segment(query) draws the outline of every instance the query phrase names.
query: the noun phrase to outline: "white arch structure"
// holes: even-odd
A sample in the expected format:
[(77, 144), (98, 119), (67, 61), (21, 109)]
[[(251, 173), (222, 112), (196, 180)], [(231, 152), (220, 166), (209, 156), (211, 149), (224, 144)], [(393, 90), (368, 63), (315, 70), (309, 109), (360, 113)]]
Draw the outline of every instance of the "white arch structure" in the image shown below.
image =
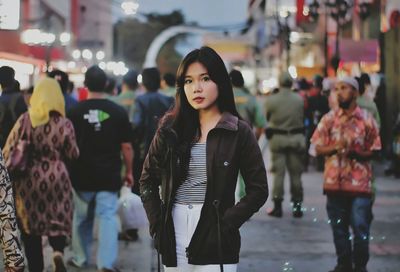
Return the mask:
[[(166, 29), (159, 34), (151, 43), (149, 48), (146, 53), (145, 60), (142, 68), (156, 67), (156, 59), (159, 52), (164, 43), (165, 43), (170, 39), (175, 36), (179, 34), (187, 33), (200, 34), (212, 32), (221, 32), (221, 30), (212, 30), (205, 28), (193, 26), (180, 25), (176, 26), (173, 26)], [(254, 14), (257, 10), (262, 0), (256, 0), (251, 7), (249, 13)]]
[(144, 64), (143, 63), (143, 68), (156, 67), (156, 59), (159, 52), (162, 46), (170, 39), (175, 36), (179, 34), (187, 33), (200, 34), (212, 32), (210, 30), (198, 27), (181, 25), (173, 26), (166, 29), (159, 34), (152, 42), (149, 48), (146, 53)]

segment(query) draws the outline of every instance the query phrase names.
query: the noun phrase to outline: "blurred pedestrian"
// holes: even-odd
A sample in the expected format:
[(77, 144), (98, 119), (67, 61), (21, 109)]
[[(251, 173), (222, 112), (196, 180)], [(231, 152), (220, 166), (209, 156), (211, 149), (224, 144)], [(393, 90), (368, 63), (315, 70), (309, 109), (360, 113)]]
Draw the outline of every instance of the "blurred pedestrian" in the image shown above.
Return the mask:
[(105, 88), (104, 93), (108, 94), (110, 98), (115, 97), (117, 94), (118, 96), (118, 89), (116, 87), (116, 83), (117, 85), (116, 79), (112, 76), (107, 76), (107, 82)]
[(393, 132), (392, 149), (391, 147), (390, 163), (389, 167), (385, 170), (385, 175), (393, 175), (397, 178), (400, 178), (400, 112), (397, 116), (396, 120), (394, 123), (392, 131)]
[[(135, 101), (137, 94), (138, 83), (137, 79), (138, 75), (136, 71), (130, 70), (123, 76), (122, 83), (122, 89), (121, 93), (117, 96), (109, 97), (109, 99), (115, 102), (124, 108), (128, 115), (130, 122), (133, 128), (133, 120)], [(139, 168), (142, 163), (138, 155), (140, 151), (140, 138), (136, 135), (138, 131), (133, 129), (130, 139), (132, 146), (134, 155), (132, 168), (133, 170), (134, 179), (139, 180), (140, 176), (141, 168)], [(138, 229), (128, 229), (121, 233), (119, 236), (120, 239), (131, 241), (134, 241), (138, 239)], [(139, 187), (137, 182), (132, 191), (139, 195)]]
[[(356, 102), (358, 94), (358, 83), (355, 78), (346, 77), (338, 80), (335, 88), (338, 96), (339, 109), (331, 111), (322, 118), (312, 138), (312, 142), (315, 147), (317, 154), (325, 156), (324, 192), (327, 196), (327, 211), (332, 229), (337, 258), (337, 266), (330, 272), (366, 272), (369, 255), (370, 225), (372, 220), (373, 190), (372, 184), (373, 180), (372, 169), (370, 161), (376, 151), (380, 150), (381, 146), (378, 127), (372, 115), (358, 107)], [(349, 227), (353, 229), (353, 239), (350, 234)]]
[(2, 92), (0, 98), (0, 147), (3, 148), (7, 138), (12, 128), (19, 117), (22, 113), (26, 112), (27, 108), (22, 95), (19, 89), (19, 83), (15, 79), (15, 72), (13, 68), (8, 66), (2, 66), (0, 69), (0, 84)]
[(273, 190), (272, 195), (274, 203), (274, 208), (267, 213), (271, 216), (278, 217), (282, 217), (282, 202), (284, 198), (284, 181), (286, 169), (288, 170), (290, 179), (291, 193), (291, 200), (293, 204), (292, 215), (295, 217), (303, 217), (302, 207), (303, 195), (303, 190), (301, 178), (304, 166), (303, 162), (306, 145), (304, 133), (304, 102), (301, 96), (291, 90), (293, 81), (289, 73), (284, 72), (279, 79), (280, 88), (278, 93), (270, 96), (265, 105), (268, 124), (266, 135), (269, 140), (269, 145), (271, 153), (271, 171), (274, 175)]
[(5, 162), (3, 158), (1, 148), (0, 151), (0, 227), (0, 241), (3, 254), (4, 271), (9, 272), (24, 271), (24, 257), (22, 251), (22, 247), (19, 236), (20, 235), (15, 214), (14, 197), (12, 186), (7, 170), (5, 166)]
[(376, 87), (373, 86), (371, 82), (371, 77), (366, 73), (362, 73), (360, 76), (360, 81), (362, 82), (364, 90), (363, 89), (363, 94), (365, 97), (371, 101), (374, 101), (376, 93)]
[(336, 78), (324, 78), (323, 83), (323, 92), (328, 98), (329, 109), (331, 110), (339, 108), (338, 107), (338, 106), (336, 94), (334, 88), (335, 88)]
[(356, 78), (358, 82), (359, 86), (359, 94), (357, 100), (357, 105), (361, 108), (366, 110), (371, 113), (377, 123), (378, 127), (380, 127), (381, 123), (381, 121), (377, 107), (373, 99), (371, 99), (371, 92), (373, 91), (369, 91), (369, 93), (366, 93), (367, 89), (371, 89), (371, 84), (370, 79), (368, 74), (362, 73), (364, 74), (361, 74), (360, 78)]
[(37, 82), (29, 102), (29, 112), (24, 113), (17, 121), (10, 133), (3, 151), (6, 161), (13, 149), (17, 147), (18, 141), (22, 136), (23, 126), (30, 131), (30, 142), (27, 173), (13, 178), (13, 182), (15, 190), (17, 214), (20, 224), (24, 246), (30, 272), (43, 271), (44, 265), (42, 243), (42, 236), (48, 236), (50, 245), (53, 249), (53, 260), (55, 267), (55, 271), (60, 272), (66, 271), (63, 261), (63, 255), (67, 237), (71, 235), (73, 205), (72, 204), (72, 188), (66, 162), (77, 158), (79, 154), (72, 124), (65, 116), (64, 98), (59, 85), (55, 79), (45, 78)]
[(255, 97), (247, 91), (245, 91), (244, 80), (243, 76), (241, 72), (237, 70), (232, 70), (229, 74), (233, 89), (236, 107), (238, 112), (243, 119), (248, 122), (248, 124), (256, 129), (256, 138), (258, 139), (264, 131), (266, 124), (266, 119), (262, 111), (261, 107), (258, 103)]
[[(305, 78), (301, 78), (297, 81), (295, 91), (302, 97), (304, 104), (304, 131), (306, 139), (308, 139), (311, 137), (313, 128), (313, 119), (312, 112), (310, 109), (309, 104), (309, 100), (310, 96), (314, 93), (312, 84)], [(308, 169), (309, 164), (309, 160), (310, 158), (306, 152), (305, 151), (304, 158), (304, 170), (307, 171)], [(305, 144), (309, 144), (308, 140)]]
[(176, 76), (171, 73), (165, 73), (162, 78), (161, 84), (161, 88), (163, 91), (165, 95), (175, 98), (176, 92), (176, 85), (175, 87), (176, 81)]
[(134, 105), (136, 97), (137, 96), (136, 91), (138, 87), (138, 83), (137, 79), (138, 75), (136, 71), (132, 70), (130, 70), (123, 76), (122, 81), (121, 93), (116, 96), (110, 97), (108, 98), (124, 108), (128, 115), (129, 119), (129, 120), (132, 124), (133, 121), (134, 109)]
[[(72, 244), (73, 256), (68, 264), (81, 268), (89, 265), (93, 235), (93, 228), (94, 220), (98, 218), (99, 226), (98, 245), (96, 262), (97, 268), (101, 271), (115, 271), (114, 267), (118, 254), (118, 225), (117, 221), (118, 195), (124, 180), (131, 187), (133, 183), (132, 170), (132, 149), (130, 141), (131, 127), (127, 114), (123, 108), (108, 99), (104, 91), (107, 79), (106, 74), (99, 66), (91, 66), (85, 74), (85, 84), (89, 91), (88, 99), (80, 102), (70, 111), (69, 116), (76, 130), (77, 140), (80, 150), (80, 157), (75, 162), (72, 168), (72, 181), (74, 189), (74, 207)], [(121, 180), (121, 151), (125, 168), (125, 176)]]
[[(228, 74), (222, 60), (214, 50), (208, 47), (202, 47), (189, 53), (180, 64), (177, 74), (177, 100), (173, 110), (164, 117), (150, 148), (143, 170), (140, 182), (142, 199), (150, 222), (150, 231), (167, 272), (214, 271), (236, 271), (239, 259), (240, 243), (239, 229), (266, 201), (268, 194), (267, 178), (261, 152), (253, 132), (246, 122), (239, 119), (234, 102), (234, 97)], [(235, 205), (235, 187), (239, 169), (244, 177), (247, 195)]]
[(156, 132), (159, 121), (162, 117), (172, 106), (175, 98), (167, 96), (160, 92), (160, 82), (161, 80), (159, 70), (154, 67), (152, 68), (147, 68), (142, 71), (142, 77), (143, 85), (146, 91), (143, 95), (138, 96), (135, 101), (133, 120), (133, 124), (136, 138), (140, 141), (139, 146), (139, 150), (135, 150), (135, 154), (138, 158), (139, 163), (135, 167), (135, 178), (139, 179), (145, 157), (147, 153), (151, 142)]
[(21, 91), (23, 95), (24, 101), (27, 107), (29, 106), (29, 101), (32, 95), (34, 88), (34, 86), (31, 86)]
[[(310, 140), (313, 133), (321, 119), (325, 114), (329, 112), (330, 108), (329, 105), (328, 96), (323, 93), (323, 77), (319, 75), (315, 75), (313, 81), (313, 95), (308, 97), (308, 110), (311, 115), (311, 123), (308, 132), (306, 136), (306, 140), (307, 150), (309, 149), (310, 145)], [(323, 156), (316, 156), (316, 169), (319, 171), (323, 171), (324, 164), (324, 160)], [(307, 157), (308, 155), (307, 151), (306, 153)]]
[(67, 112), (73, 107), (77, 104), (77, 100), (70, 94), (68, 90), (69, 88), (69, 78), (68, 74), (60, 70), (56, 69), (48, 73), (48, 76), (57, 80), (60, 85), (65, 101), (65, 111)]

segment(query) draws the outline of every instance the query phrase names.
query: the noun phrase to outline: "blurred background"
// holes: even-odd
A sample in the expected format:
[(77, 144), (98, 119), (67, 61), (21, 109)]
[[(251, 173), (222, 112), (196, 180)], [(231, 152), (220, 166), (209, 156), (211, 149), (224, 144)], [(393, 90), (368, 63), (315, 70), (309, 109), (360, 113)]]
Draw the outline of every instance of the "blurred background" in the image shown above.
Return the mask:
[(0, 65), (7, 65), (14, 68), (22, 89), (31, 86), (42, 73), (56, 69), (66, 71), (77, 89), (83, 86), (83, 73), (90, 65), (97, 64), (118, 80), (130, 69), (140, 70), (144, 67), (157, 65), (162, 73), (175, 72), (181, 58), (193, 48), (208, 45), (217, 50), (226, 62), (227, 68), (240, 68), (251, 93), (267, 93), (277, 86), (277, 74), (287, 69), (293, 77), (311, 79), (316, 73), (328, 77), (344, 74), (358, 75), (362, 72), (370, 74), (374, 85), (378, 85), (381, 78), (385, 77), (387, 92), (387, 124), (393, 124), (400, 98), (398, 94), (400, 63), (399, 33), (400, 1), (396, 0), (221, 0), (217, 1), (173, 0), (166, 1), (154, 0), (0, 0)]

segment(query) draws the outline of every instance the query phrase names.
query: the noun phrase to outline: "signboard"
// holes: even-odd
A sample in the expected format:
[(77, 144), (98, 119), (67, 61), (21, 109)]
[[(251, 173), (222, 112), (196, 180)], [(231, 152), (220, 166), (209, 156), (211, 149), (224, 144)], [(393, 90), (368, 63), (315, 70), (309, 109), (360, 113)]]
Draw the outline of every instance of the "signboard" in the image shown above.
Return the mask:
[(15, 30), (19, 28), (20, 14), (20, 1), (12, 0), (0, 0), (0, 30)]

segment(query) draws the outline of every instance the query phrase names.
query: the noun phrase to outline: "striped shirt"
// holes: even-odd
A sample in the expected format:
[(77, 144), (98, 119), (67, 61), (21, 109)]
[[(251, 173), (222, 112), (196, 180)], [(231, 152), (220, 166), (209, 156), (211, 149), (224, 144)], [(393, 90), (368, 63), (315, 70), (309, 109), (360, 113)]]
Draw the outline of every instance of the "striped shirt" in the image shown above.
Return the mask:
[(204, 204), (207, 183), (206, 162), (206, 143), (197, 143), (192, 146), (188, 172), (186, 179), (178, 188), (176, 194), (175, 203), (187, 205), (188, 204)]

